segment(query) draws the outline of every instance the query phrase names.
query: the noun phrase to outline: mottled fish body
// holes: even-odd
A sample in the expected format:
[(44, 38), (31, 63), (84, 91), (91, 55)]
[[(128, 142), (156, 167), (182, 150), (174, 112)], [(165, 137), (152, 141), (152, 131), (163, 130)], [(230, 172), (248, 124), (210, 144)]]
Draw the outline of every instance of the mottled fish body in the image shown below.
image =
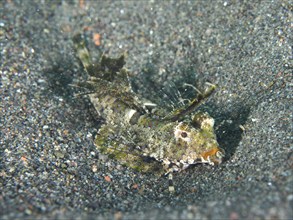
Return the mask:
[(142, 172), (150, 172), (165, 173), (178, 172), (196, 163), (207, 163), (212, 165), (221, 163), (224, 156), (224, 151), (219, 147), (214, 130), (214, 119), (204, 112), (198, 112), (191, 116), (192, 113), (204, 99), (211, 95), (215, 88), (211, 83), (208, 89), (189, 102), (186, 106), (175, 110), (171, 112), (167, 112), (163, 109), (157, 109), (155, 104), (146, 102), (131, 90), (128, 78), (129, 74), (124, 67), (124, 55), (116, 59), (109, 58), (103, 55), (98, 63), (93, 63), (90, 55), (80, 35), (76, 35), (74, 39), (78, 56), (82, 63), (88, 75), (87, 82), (82, 84), (92, 91), (88, 96), (94, 107), (104, 119), (105, 123), (101, 126), (95, 139), (95, 144), (102, 153), (109, 155), (123, 164)]

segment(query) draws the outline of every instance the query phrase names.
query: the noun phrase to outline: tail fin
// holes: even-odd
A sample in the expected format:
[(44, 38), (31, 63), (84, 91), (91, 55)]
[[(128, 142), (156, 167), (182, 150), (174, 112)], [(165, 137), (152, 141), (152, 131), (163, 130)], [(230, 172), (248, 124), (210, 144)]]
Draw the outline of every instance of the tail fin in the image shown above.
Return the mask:
[(87, 48), (86, 47), (85, 42), (81, 34), (78, 34), (73, 37), (73, 41), (75, 46), (78, 58), (80, 59), (86, 71), (89, 75), (90, 76), (94, 76), (95, 74), (95, 66), (93, 63), (92, 58)]
[(125, 57), (126, 56), (122, 55), (118, 58), (111, 58), (106, 56), (102, 54), (102, 55), (99, 60), (99, 61), (94, 63), (90, 54), (87, 48), (84, 40), (81, 34), (78, 34), (73, 37), (73, 41), (75, 46), (78, 58), (80, 59), (85, 69), (89, 76), (91, 76), (112, 82), (116, 80), (117, 81), (126, 81), (128, 84), (128, 72), (122, 69), (125, 63)]

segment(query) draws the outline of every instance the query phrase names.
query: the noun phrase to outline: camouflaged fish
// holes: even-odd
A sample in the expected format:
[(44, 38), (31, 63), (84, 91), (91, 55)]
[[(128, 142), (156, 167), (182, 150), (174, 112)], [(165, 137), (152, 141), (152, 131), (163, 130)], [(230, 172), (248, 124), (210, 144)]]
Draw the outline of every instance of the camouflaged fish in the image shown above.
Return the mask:
[(88, 74), (87, 82), (81, 84), (90, 90), (89, 98), (96, 110), (105, 119), (105, 123), (100, 128), (94, 142), (98, 149), (104, 154), (109, 155), (123, 164), (142, 172), (154, 172), (166, 174), (183, 170), (193, 164), (200, 163), (206, 163), (212, 165), (221, 163), (224, 156), (224, 151), (219, 148), (214, 130), (214, 119), (204, 112), (198, 112), (193, 115), (190, 114), (215, 90), (215, 86), (211, 84), (205, 91), (192, 100), (185, 106), (168, 113), (163, 109), (157, 109), (155, 104), (145, 101), (132, 91), (128, 78), (129, 72), (123, 67), (125, 63), (124, 56), (114, 59), (102, 55), (98, 63), (93, 63), (92, 59), (86, 47), (81, 35), (75, 35), (74, 40), (78, 56)]

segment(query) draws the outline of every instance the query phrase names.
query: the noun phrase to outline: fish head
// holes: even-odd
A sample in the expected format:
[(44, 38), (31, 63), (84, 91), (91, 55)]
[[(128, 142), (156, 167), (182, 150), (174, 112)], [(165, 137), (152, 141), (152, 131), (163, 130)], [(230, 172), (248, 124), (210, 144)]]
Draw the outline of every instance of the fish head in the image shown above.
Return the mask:
[(179, 171), (184, 169), (193, 164), (202, 163), (206, 163), (212, 165), (216, 165), (222, 163), (225, 156), (224, 150), (219, 147), (214, 129), (214, 119), (206, 113), (198, 112), (193, 117), (191, 122), (184, 122), (186, 121), (177, 122), (174, 127), (173, 134), (174, 138), (169, 145), (169, 149), (165, 155), (166, 159), (165, 158), (165, 163), (175, 171)]

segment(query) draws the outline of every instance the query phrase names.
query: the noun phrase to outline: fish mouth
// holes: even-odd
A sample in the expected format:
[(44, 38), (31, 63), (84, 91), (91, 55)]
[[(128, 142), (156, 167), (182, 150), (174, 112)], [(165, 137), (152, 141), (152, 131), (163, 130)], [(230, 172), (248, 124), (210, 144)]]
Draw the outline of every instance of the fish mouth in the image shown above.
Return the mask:
[(223, 149), (219, 148), (218, 149), (218, 150), (214, 156), (213, 158), (213, 162), (216, 164), (221, 164), (223, 161), (225, 157), (225, 151)]
[(222, 149), (218, 147), (216, 147), (196, 157), (192, 157), (191, 155), (186, 156), (184, 159), (173, 161), (167, 165), (169, 165), (169, 167), (176, 167), (175, 171), (187, 169), (190, 165), (202, 164), (203, 163), (207, 164), (212, 165), (212, 166), (221, 164), (223, 162), (225, 155), (225, 151)]
[(218, 147), (216, 147), (206, 152), (201, 155), (201, 162), (203, 163), (207, 163), (211, 165), (217, 165), (222, 163), (225, 156), (225, 151), (222, 149)]

